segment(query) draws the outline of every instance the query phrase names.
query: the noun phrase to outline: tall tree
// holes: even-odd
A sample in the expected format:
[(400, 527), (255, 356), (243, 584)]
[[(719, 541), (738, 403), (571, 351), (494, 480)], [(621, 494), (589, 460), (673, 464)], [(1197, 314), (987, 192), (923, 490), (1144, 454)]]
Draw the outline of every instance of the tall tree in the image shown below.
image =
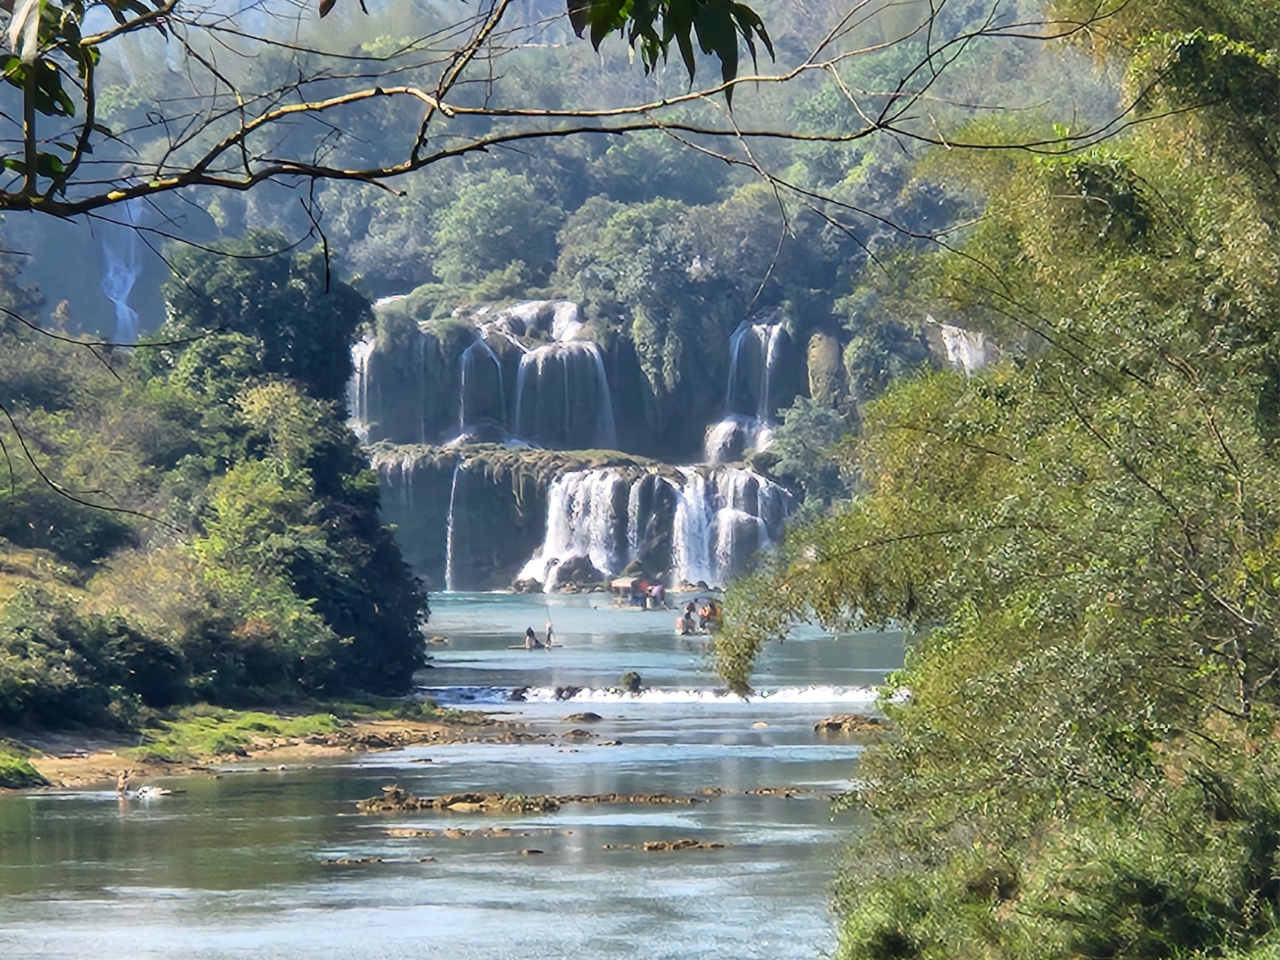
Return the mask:
[[(1280, 85), (1280, 34), (1274, 4), (1116, 4), (1120, 30), (1098, 53), (1129, 55), (1131, 90), (1145, 122), (1124, 139), (1079, 153), (1067, 141), (1039, 158), (989, 150), (930, 158), (922, 176), (964, 176), (987, 194), (983, 216), (952, 252), (921, 259), (905, 297), (998, 339), (1006, 360), (977, 374), (931, 373), (900, 382), (864, 411), (863, 438), (845, 451), (846, 467), (863, 477), (864, 489), (847, 511), (794, 532), (763, 574), (737, 587), (729, 605), (732, 628), (716, 645), (726, 677), (743, 685), (763, 641), (814, 615), (833, 628), (900, 621), (917, 631), (888, 710), (897, 734), (867, 754), (858, 795), (876, 824), (840, 892), (844, 957), (1070, 957), (1269, 956), (1277, 932), (1280, 802), (1273, 779), (1278, 708), (1280, 477), (1275, 442), (1280, 247), (1272, 229), (1280, 196), (1274, 152), (1280, 121), (1263, 103)], [(989, 122), (956, 134), (954, 143), (1008, 143), (1009, 131)]]

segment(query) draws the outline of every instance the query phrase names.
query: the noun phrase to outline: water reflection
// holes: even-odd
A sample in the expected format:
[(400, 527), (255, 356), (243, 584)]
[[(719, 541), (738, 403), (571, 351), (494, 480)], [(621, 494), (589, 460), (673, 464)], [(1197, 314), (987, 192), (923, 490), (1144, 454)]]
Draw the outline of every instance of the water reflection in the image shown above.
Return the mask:
[[(824, 898), (844, 836), (857, 825), (850, 814), (833, 819), (828, 797), (846, 787), (856, 768), (856, 745), (815, 737), (810, 726), (834, 705), (808, 702), (651, 702), (638, 699), (591, 705), (603, 718), (588, 741), (566, 740), (574, 703), (508, 704), (544, 738), (530, 744), (454, 744), (375, 754), (306, 769), (230, 772), (166, 783), (184, 791), (149, 803), (119, 799), (113, 791), (34, 794), (0, 798), (0, 950), (14, 958), (97, 956), (235, 958), (561, 957), (576, 954), (587, 958), (812, 957), (834, 941)], [(655, 618), (591, 609), (589, 599), (459, 598), (435, 598), (432, 628), (451, 637), (436, 652), (430, 685), (447, 690), (484, 677), (488, 687), (536, 683), (603, 688), (628, 669), (639, 669), (651, 687), (673, 691), (715, 687), (700, 652), (681, 643)], [(557, 814), (360, 816), (353, 802), (395, 782), (420, 796), (466, 790), (569, 794), (657, 792), (685, 795), (714, 786), (728, 792), (689, 806), (565, 805)], [(813, 634), (769, 652), (760, 687), (867, 687), (901, 661), (900, 638), (876, 635), (836, 641)], [(564, 648), (540, 654), (506, 650), (508, 638), (550, 610)], [(684, 837), (730, 844), (725, 849), (651, 853), (639, 849), (646, 841)], [(742, 793), (768, 785), (803, 788), (793, 799)], [(469, 832), (494, 827), (498, 836)]]

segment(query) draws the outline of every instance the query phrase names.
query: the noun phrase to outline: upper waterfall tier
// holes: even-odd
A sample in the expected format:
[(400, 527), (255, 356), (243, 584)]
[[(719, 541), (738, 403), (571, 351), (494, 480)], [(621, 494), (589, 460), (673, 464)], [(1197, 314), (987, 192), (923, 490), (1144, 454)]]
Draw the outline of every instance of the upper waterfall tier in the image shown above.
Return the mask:
[(615, 448), (617, 440), (610, 390), (601, 352), (597, 344), (571, 340), (551, 344), (528, 352), (522, 357), (517, 376), (512, 424), (514, 436), (545, 446), (567, 449)]
[[(806, 351), (794, 349), (786, 327), (780, 322), (743, 322), (729, 335), (703, 331), (697, 342), (680, 340), (665, 324), (642, 318), (596, 316), (588, 322), (577, 304), (562, 300), (524, 301), (501, 309), (485, 306), (460, 309), (450, 317), (430, 317), (430, 309), (412, 294), (375, 303), (376, 329), (353, 346), (349, 405), (352, 427), (365, 443), (463, 444), (517, 442), (557, 449), (616, 449), (675, 462), (738, 462), (747, 450), (767, 447), (777, 411), (806, 389)], [(722, 420), (708, 437), (708, 424)]]
[[(417, 443), (523, 441), (561, 449), (611, 448), (617, 445), (612, 393), (604, 355), (596, 343), (576, 338), (584, 328), (577, 305), (566, 301), (530, 301), (493, 313), (481, 312), (469, 321), (453, 319), (420, 323), (404, 321), (387, 329), (379, 337), (367, 336), (352, 346), (353, 375), (348, 396), (352, 427), (364, 442)], [(380, 301), (382, 310), (394, 309), (399, 300)]]
[(740, 460), (747, 449), (766, 450), (772, 442), (774, 413), (779, 405), (775, 396), (779, 369), (791, 341), (782, 323), (751, 323), (743, 321), (730, 337), (728, 375), (723, 418), (706, 428), (703, 459), (711, 464)]

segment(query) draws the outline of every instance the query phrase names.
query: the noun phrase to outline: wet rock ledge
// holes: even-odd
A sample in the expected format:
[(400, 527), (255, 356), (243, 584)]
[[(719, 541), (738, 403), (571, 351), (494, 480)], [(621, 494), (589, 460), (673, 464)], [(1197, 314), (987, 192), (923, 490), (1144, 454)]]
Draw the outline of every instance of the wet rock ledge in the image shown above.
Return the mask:
[(382, 795), (358, 801), (357, 806), (362, 813), (394, 813), (428, 811), (459, 813), (532, 813), (557, 811), (563, 804), (574, 803), (620, 804), (678, 804), (689, 805), (701, 802), (698, 798), (672, 796), (664, 793), (646, 794), (624, 794), (614, 793), (589, 795), (533, 796), (493, 793), (465, 793), (449, 794), (436, 797), (417, 797), (396, 785), (384, 787)]

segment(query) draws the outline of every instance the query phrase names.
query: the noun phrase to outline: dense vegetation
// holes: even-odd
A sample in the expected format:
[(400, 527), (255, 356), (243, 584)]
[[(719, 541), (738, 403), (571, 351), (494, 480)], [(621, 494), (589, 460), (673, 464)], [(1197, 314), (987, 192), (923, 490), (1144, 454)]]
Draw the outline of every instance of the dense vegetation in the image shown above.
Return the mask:
[[(895, 287), (906, 310), (936, 312), (987, 332), (1005, 348), (1003, 361), (970, 378), (942, 371), (903, 378), (863, 412), (862, 435), (839, 450), (844, 469), (861, 477), (860, 493), (830, 516), (794, 532), (764, 572), (736, 589), (730, 608), (735, 628), (718, 649), (727, 676), (743, 684), (762, 641), (813, 614), (832, 626), (893, 621), (913, 625), (916, 638), (895, 684), (910, 695), (886, 705), (898, 734), (866, 755), (856, 796), (875, 819), (839, 890), (846, 958), (1274, 957), (1280, 938), (1280, 806), (1277, 771), (1280, 478), (1276, 353), (1280, 338), (1280, 247), (1274, 230), (1280, 210), (1279, 9), (1273, 2), (1120, 4), (1091, 53), (1125, 60), (1141, 123), (1125, 135), (1080, 153), (1064, 142), (1039, 154), (955, 150), (922, 159), (915, 174), (928, 181), (966, 179), (984, 211), (951, 251), (918, 257)], [(957, 142), (998, 143), (1020, 135), (1005, 121), (984, 121), (953, 134)], [(1094, 4), (1059, 3), (1078, 14)]]
[[(426, 605), (379, 516), (377, 482), (344, 422), (341, 394), (347, 377), (347, 343), (368, 311), (367, 301), (342, 283), (326, 292), (321, 253), (259, 257), (264, 248), (279, 249), (281, 237), (252, 232), (225, 256), (187, 250), (176, 254), (171, 321), (150, 346), (128, 356), (51, 339), (7, 316), (0, 334), (8, 361), (4, 376), (6, 408), (21, 431), (20, 441), (6, 440), (8, 483), (0, 487), (0, 534), (8, 541), (4, 604), (0, 617), (0, 720), (36, 724), (99, 723), (134, 726), (151, 710), (198, 700), (216, 703), (287, 699), (352, 689), (401, 693), (424, 657), (419, 627)], [(32, 295), (10, 280), (5, 294), (14, 306)]]
[[(664, 134), (544, 142), (405, 182), (403, 193), (337, 184), (317, 189), (338, 275), (328, 295), (319, 253), (263, 257), (312, 227), (291, 192), (266, 190), (218, 197), (205, 236), (249, 260), (176, 255), (168, 345), (141, 350), (133, 361), (56, 345), (6, 320), (5, 400), (42, 465), (81, 500), (113, 496), (136, 515), (95, 511), (51, 489), (18, 456), (0, 502), (0, 534), (22, 549), (22, 585), (0, 618), (0, 717), (133, 721), (148, 707), (360, 686), (393, 690), (419, 661), (419, 598), (376, 514), (376, 488), (338, 414), (346, 342), (365, 317), (360, 296), (407, 292), (400, 323), (446, 317), (456, 306), (552, 294), (583, 300), (596, 338), (628, 337), (651, 386), (680, 411), (706, 408), (728, 333), (746, 316), (778, 316), (809, 352), (807, 395), (781, 414), (775, 446), (754, 461), (804, 492), (804, 519), (759, 574), (735, 587), (717, 654), (726, 677), (744, 686), (763, 644), (809, 616), (833, 625), (907, 623), (916, 637), (896, 685), (910, 696), (886, 703), (897, 733), (866, 755), (856, 796), (875, 821), (839, 888), (843, 955), (851, 958), (1272, 957), (1280, 950), (1280, 793), (1276, 790), (1280, 599), (1280, 365), (1280, 160), (1280, 7), (1272, 0), (1055, 1), (1057, 14), (1106, 21), (1055, 46), (1008, 37), (967, 48), (935, 82), (922, 130), (946, 129), (946, 149), (887, 139), (778, 141), (750, 159), (777, 175), (767, 184), (739, 153), (720, 159)], [(892, 3), (850, 40), (868, 46), (908, 36), (827, 76), (738, 93), (735, 109), (781, 129), (830, 135), (851, 128), (850, 88), (873, 110), (927, 55)], [(614, 103), (628, 71), (576, 48), (511, 53), (500, 83), (542, 106), (583, 87)], [(987, 333), (1003, 359), (973, 376), (935, 369), (923, 331), (929, 314)], [(760, 4), (784, 63), (827, 25), (840, 4)], [(152, 76), (121, 77), (102, 106), (110, 126), (143, 131)], [(377, 107), (333, 142), (348, 163), (408, 118)], [(1122, 133), (1082, 148), (1074, 137), (1121, 100), (1136, 104)], [(953, 35), (987, 16), (989, 3), (941, 3), (934, 37)], [(396, 47), (397, 37), (364, 35), (358, 21), (351, 41), (368, 54)], [(8, 274), (6, 304), (32, 314), (30, 295)], [(971, 108), (995, 84), (1008, 94), (999, 112)], [(1118, 69), (1127, 77), (1121, 94), (1103, 82)], [(489, 132), (503, 121), (461, 119)], [(280, 70), (268, 57), (246, 69)]]

